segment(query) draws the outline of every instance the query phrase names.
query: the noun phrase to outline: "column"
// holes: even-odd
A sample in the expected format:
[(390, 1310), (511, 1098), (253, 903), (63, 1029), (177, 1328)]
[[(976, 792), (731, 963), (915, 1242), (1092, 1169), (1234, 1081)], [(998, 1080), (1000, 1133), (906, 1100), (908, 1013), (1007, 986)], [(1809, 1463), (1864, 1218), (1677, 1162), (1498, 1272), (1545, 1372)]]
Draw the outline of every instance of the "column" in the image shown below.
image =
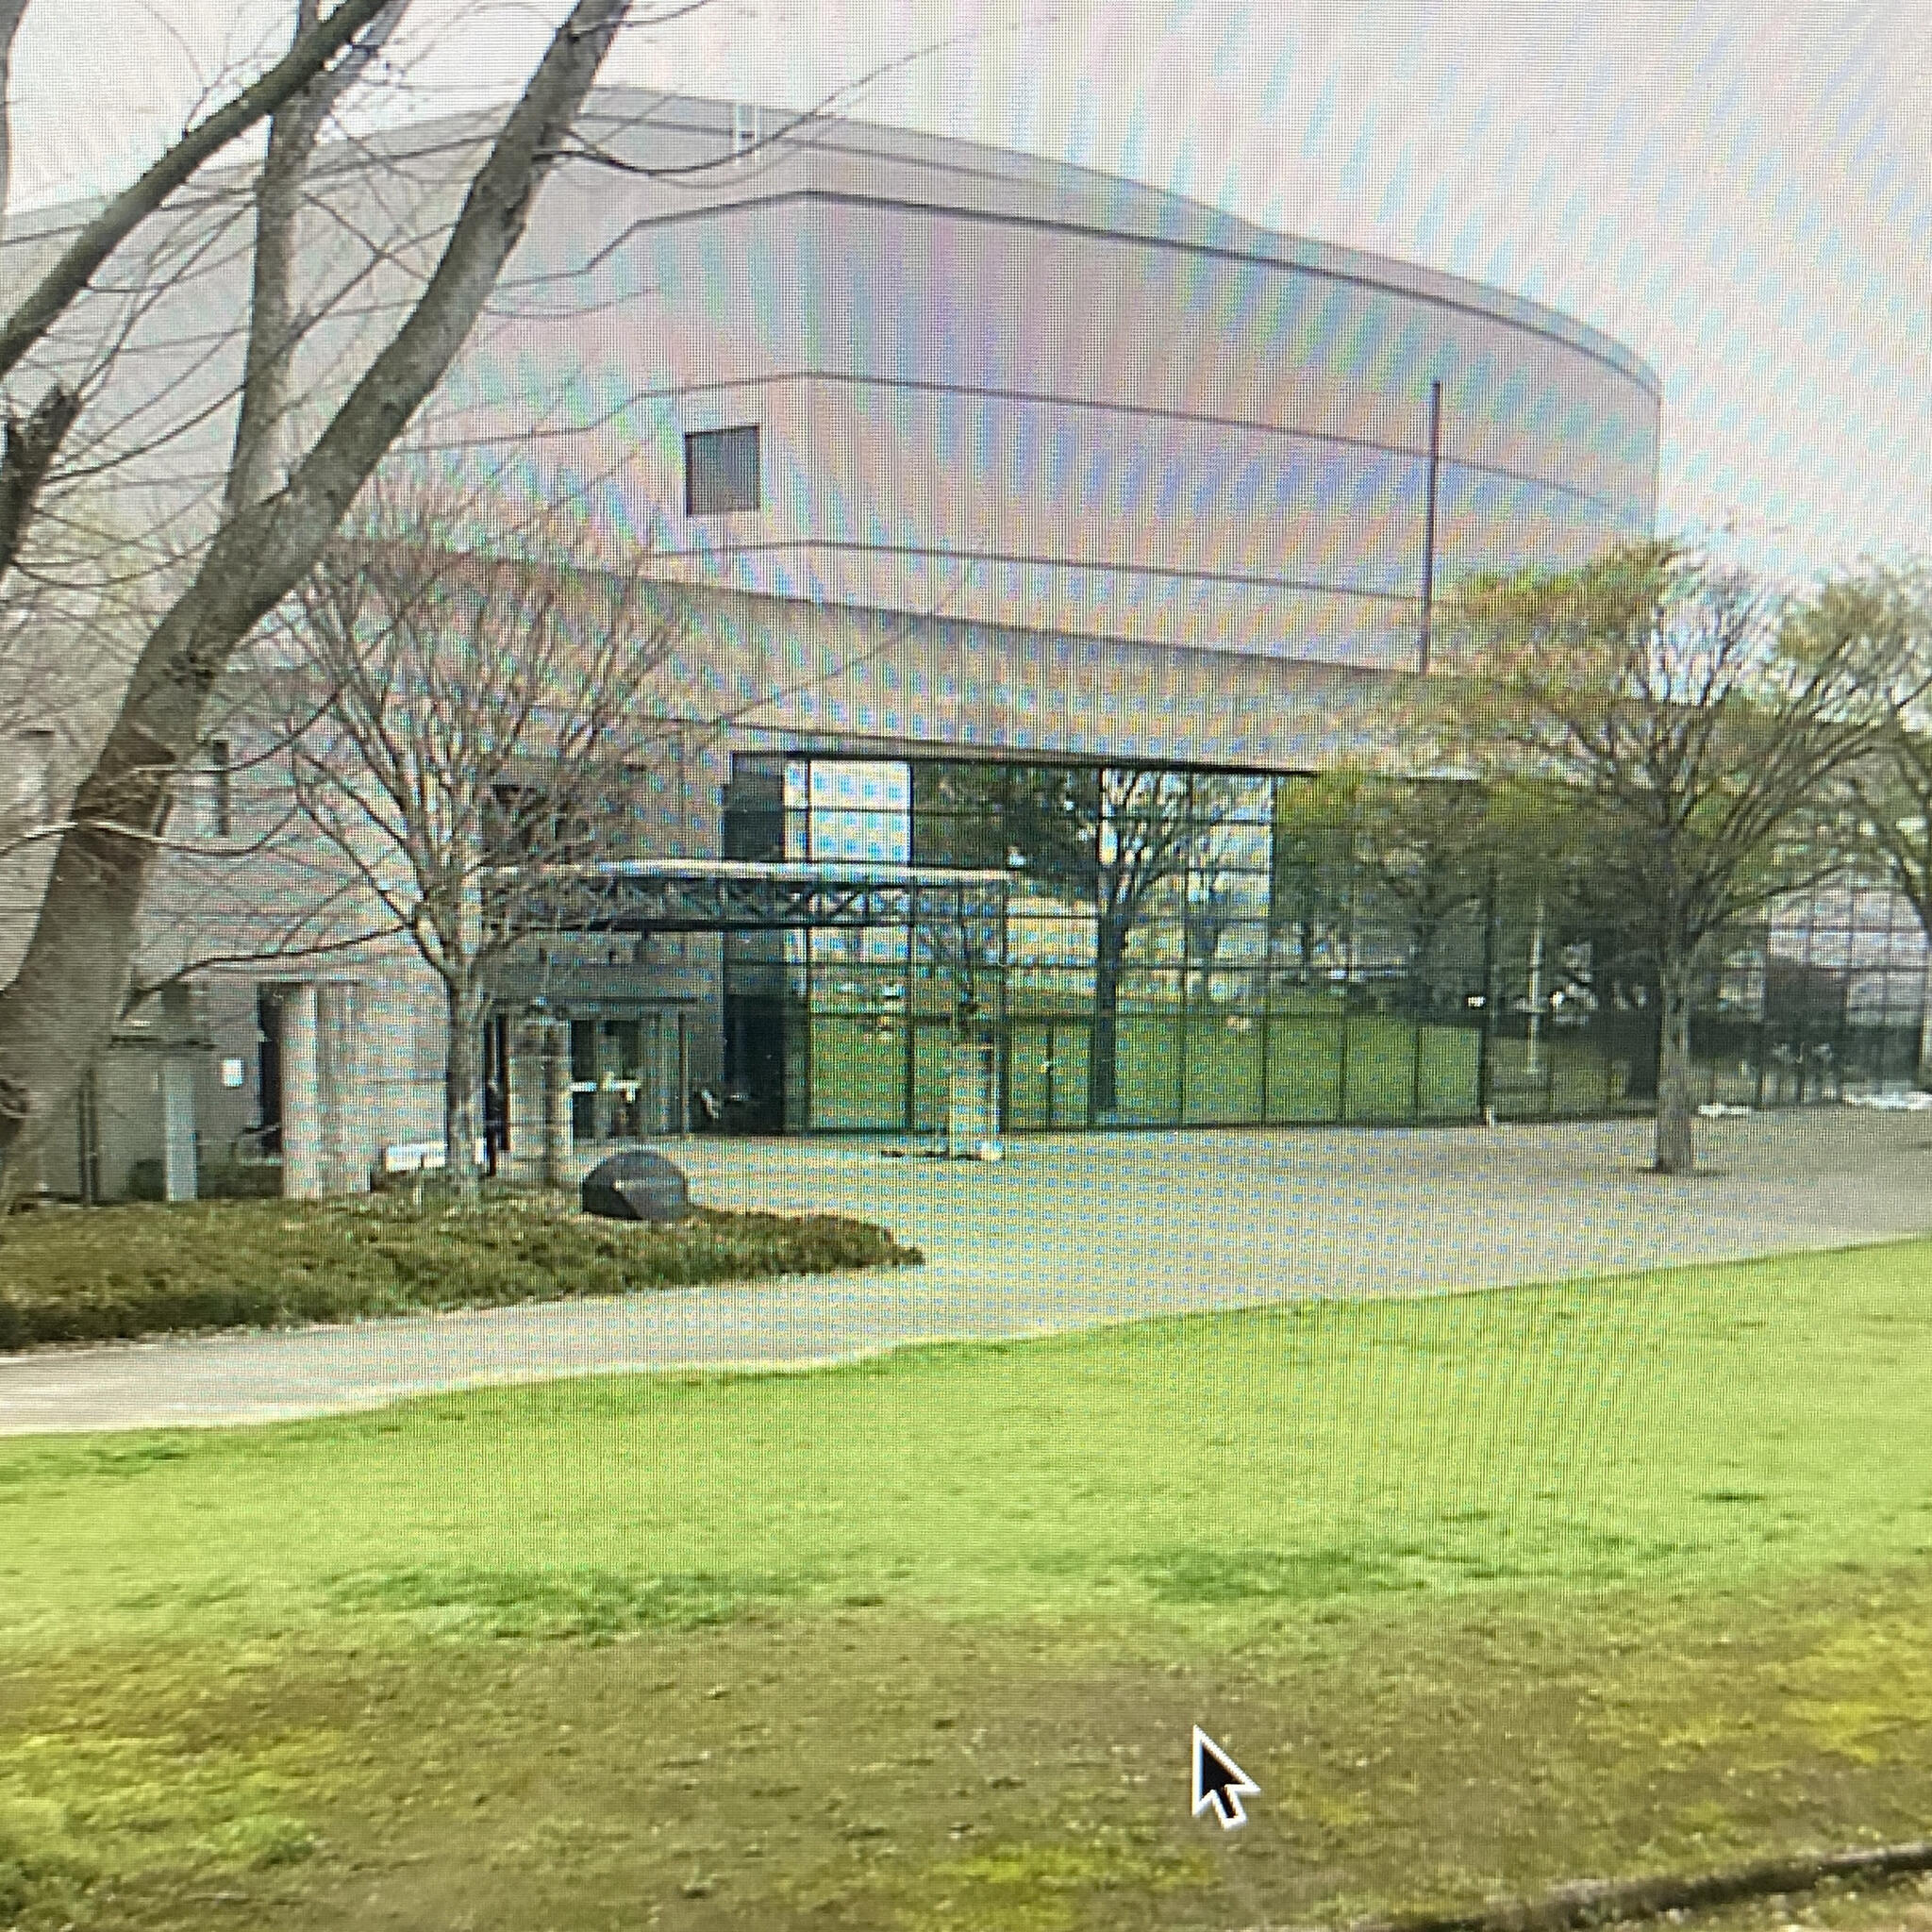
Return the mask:
[(547, 1028), (543, 1021), (526, 1017), (514, 1020), (509, 1029), (508, 1081), (508, 1178), (519, 1185), (534, 1186), (542, 1184), (545, 1109), (544, 1049)]
[(290, 982), (281, 987), (281, 1141), (283, 1167), (282, 1194), (288, 1199), (316, 1199), (322, 1196), (324, 1177), (324, 1144), (318, 1039), (318, 990), (312, 982)]
[(373, 1151), (368, 1143), (368, 1111), (358, 1026), (358, 985), (351, 979), (330, 979), (317, 986), (317, 1054), (321, 1128), (321, 1191), (328, 1196), (368, 1191)]
[(193, 1055), (170, 1051), (163, 1058), (161, 1070), (164, 1198), (170, 1203), (194, 1201), (198, 1193), (195, 1086), (196, 1062)]
[(528, 1186), (562, 1186), (568, 1179), (573, 1149), (571, 1116), (571, 1072), (568, 1024), (543, 1016), (529, 1016), (511, 1026), (508, 1105), (508, 1175), (513, 1182)]
[(544, 1183), (555, 1188), (568, 1185), (574, 1147), (572, 1107), (572, 1070), (569, 1025), (564, 1023), (552, 1022), (548, 1024), (543, 1061), (544, 1121), (542, 1163)]

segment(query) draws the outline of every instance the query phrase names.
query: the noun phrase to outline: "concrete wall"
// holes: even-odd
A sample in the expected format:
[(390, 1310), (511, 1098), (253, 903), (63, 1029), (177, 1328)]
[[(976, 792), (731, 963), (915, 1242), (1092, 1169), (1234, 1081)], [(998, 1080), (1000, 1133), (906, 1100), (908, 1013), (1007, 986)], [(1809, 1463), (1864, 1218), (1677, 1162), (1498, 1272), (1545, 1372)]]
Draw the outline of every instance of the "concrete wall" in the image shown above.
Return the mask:
[[(923, 620), (790, 600), (712, 591), (694, 609), (691, 636), (667, 678), (666, 703), (690, 709), (730, 708), (735, 721), (718, 749), (791, 743), (865, 749), (957, 747), (1307, 771), (1363, 758), (1400, 765), (1407, 680), (1363, 669), (985, 625), (947, 616)], [(725, 774), (714, 758), (691, 791), (709, 809)]]
[[(1638, 358), (1573, 320), (1454, 278), (1249, 227), (1196, 205), (1073, 169), (849, 123), (760, 162), (667, 185), (563, 175), (545, 192), (540, 275), (588, 262), (567, 288), (595, 317), (570, 317), (561, 293), (481, 337), (445, 391), (469, 434), (514, 441), (541, 417), (546, 437), (518, 452), (513, 486), (622, 520), (694, 581), (767, 593), (1179, 645), (1397, 668), (1412, 660), (1421, 581), (1430, 383), (1442, 382), (1437, 581), (1472, 568), (1580, 560), (1613, 537), (1649, 531), (1655, 512), (1659, 390)], [(683, 508), (684, 433), (747, 422), (761, 426), (763, 503), (756, 512), (690, 519)], [(730, 117), (721, 105), (600, 96), (600, 139), (644, 163), (720, 153)]]

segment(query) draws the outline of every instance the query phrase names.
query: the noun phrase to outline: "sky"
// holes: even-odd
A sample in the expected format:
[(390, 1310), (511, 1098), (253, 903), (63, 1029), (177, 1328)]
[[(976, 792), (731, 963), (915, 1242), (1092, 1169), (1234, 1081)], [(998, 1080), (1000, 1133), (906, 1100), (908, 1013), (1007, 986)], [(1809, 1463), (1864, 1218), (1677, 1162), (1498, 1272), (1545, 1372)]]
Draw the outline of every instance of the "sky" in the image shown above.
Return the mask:
[[(1660, 374), (1664, 394), (1658, 526), (1794, 587), (1864, 562), (1932, 556), (1932, 0), (1830, 6), (1790, 0), (719, 0), (658, 25), (678, 0), (641, 0), (604, 78), (796, 108), (817, 107), (1065, 158), (1197, 198), (1248, 221), (1460, 274), (1566, 310), (1630, 345)], [(14, 199), (19, 206), (116, 186), (154, 154), (209, 87), (285, 37), (291, 0), (31, 0), (13, 61)], [(564, 0), (413, 0), (378, 110), (392, 119), (480, 105), (514, 89), (568, 8)]]

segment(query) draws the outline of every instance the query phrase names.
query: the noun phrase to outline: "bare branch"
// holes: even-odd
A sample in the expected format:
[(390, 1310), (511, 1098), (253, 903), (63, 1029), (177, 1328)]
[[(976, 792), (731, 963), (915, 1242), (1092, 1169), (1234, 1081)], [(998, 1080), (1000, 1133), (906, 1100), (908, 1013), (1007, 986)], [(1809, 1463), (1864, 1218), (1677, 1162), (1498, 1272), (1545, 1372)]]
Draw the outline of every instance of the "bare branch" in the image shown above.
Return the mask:
[[(128, 986), (139, 918), (171, 804), (170, 774), (192, 756), (209, 699), (242, 641), (316, 562), (361, 487), (464, 343), (526, 222), (533, 198), (626, 12), (626, 0), (578, 0), (491, 143), (422, 294), (278, 491), (238, 509), (205, 545), (191, 581), (148, 635), (112, 724), (73, 803), (74, 828), (60, 841), (34, 931), (16, 978), (0, 991), (0, 1150), (8, 1187), (17, 1171), (11, 1153), (26, 1132), (38, 1133), (113, 1024)], [(336, 28), (355, 10), (359, 30), (388, 0), (343, 0), (318, 34)], [(324, 63), (316, 60), (275, 98), (285, 99)], [(249, 92), (265, 112), (274, 106), (257, 88)]]
[[(686, 163), (655, 166), (632, 161), (575, 133), (560, 158), (589, 161), (612, 173), (660, 182), (675, 182), (718, 173), (722, 166), (742, 164), (777, 147), (801, 145), (796, 139), (801, 128), (809, 130), (876, 81), (969, 39), (963, 32), (924, 42), (824, 94), (815, 104), (784, 119), (770, 134), (761, 134), (724, 157)], [(696, 0), (672, 15), (637, 25), (658, 25), (701, 9), (709, 0)]]
[(90, 219), (40, 281), (0, 324), (0, 377), (10, 372), (80, 293), (93, 275), (129, 234), (212, 158), (301, 91), (391, 4), (391, 0), (342, 0), (327, 17), (315, 25), (280, 61), (231, 101), (185, 132), (158, 160)]

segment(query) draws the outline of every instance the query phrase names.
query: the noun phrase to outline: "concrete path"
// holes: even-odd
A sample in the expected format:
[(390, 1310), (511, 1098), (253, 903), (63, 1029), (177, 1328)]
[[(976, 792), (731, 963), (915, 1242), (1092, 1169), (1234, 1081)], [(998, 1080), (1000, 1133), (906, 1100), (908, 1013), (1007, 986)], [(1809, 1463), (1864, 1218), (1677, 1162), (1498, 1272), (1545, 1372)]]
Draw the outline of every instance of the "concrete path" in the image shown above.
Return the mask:
[(928, 1254), (923, 1269), (430, 1316), (332, 1327), (0, 1357), (0, 1433), (245, 1423), (373, 1407), (406, 1395), (463, 1386), (618, 1371), (826, 1363), (915, 1341), (1040, 1334), (1147, 1316), (1317, 1295), (1359, 1296), (1438, 1291), (1864, 1242), (1932, 1229), (1932, 1118), (1833, 1108), (1704, 1124), (1701, 1145), (1710, 1172), (1674, 1183), (1643, 1173), (1649, 1131), (1642, 1122), (1432, 1131), (1198, 1131), (1018, 1140), (998, 1166), (885, 1158), (877, 1141), (689, 1142), (682, 1150), (697, 1197), (716, 1206), (848, 1211), (882, 1222)]

